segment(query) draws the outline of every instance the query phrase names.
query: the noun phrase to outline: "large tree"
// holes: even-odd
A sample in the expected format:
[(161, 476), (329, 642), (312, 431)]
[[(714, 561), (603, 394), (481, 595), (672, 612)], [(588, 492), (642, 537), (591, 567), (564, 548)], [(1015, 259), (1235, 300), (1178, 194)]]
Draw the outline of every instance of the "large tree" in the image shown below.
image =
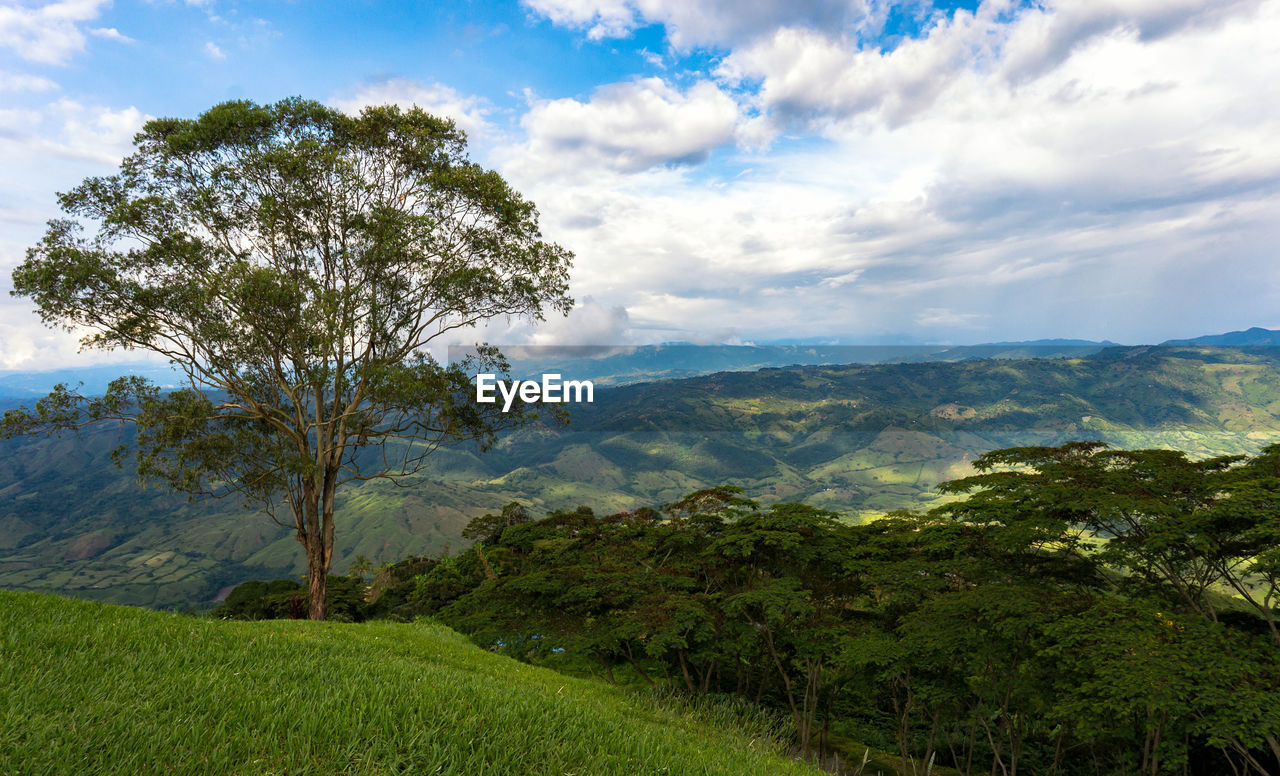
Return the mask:
[(295, 531), (308, 559), (310, 617), (324, 619), (326, 577), (334, 551), (335, 495), (346, 482), (414, 473), (437, 446), (470, 439), (489, 444), (497, 431), (523, 417), (471, 401), (468, 372), (503, 368), (500, 352), (482, 346), (471, 364), (440, 364), (427, 347), (448, 333), (506, 315), (542, 319), (544, 308), (567, 313), (570, 252), (541, 238), (535, 208), (496, 174), (467, 160), (464, 135), (450, 122), (414, 108), (370, 107), (356, 117), (295, 97), (268, 106), (242, 101), (219, 104), (193, 120), (160, 118), (146, 124), (117, 175), (91, 178), (59, 198), (68, 219), (55, 220), (13, 275), (15, 294), (33, 299), (45, 324), (79, 332), (86, 348), (145, 350), (167, 358), (184, 378), (181, 389), (167, 392), (139, 378), (121, 378), (101, 397), (86, 397), (62, 385), (33, 409), (9, 412), (3, 425), (5, 435), (65, 429), (112, 417), (137, 424), (139, 474), (192, 494), (240, 495)]

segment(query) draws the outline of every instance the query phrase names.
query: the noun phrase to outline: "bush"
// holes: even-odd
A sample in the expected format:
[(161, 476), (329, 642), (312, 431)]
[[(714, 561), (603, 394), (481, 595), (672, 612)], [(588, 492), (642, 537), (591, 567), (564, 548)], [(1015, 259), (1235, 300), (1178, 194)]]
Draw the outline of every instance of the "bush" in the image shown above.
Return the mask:
[[(306, 587), (300, 582), (284, 579), (269, 581), (251, 580), (236, 586), (223, 603), (216, 607), (211, 613), (214, 618), (243, 620), (302, 619), (307, 616), (308, 595)], [(344, 622), (358, 622), (366, 619), (366, 605), (363, 598), (363, 584), (355, 577), (329, 575), (326, 593), (328, 619)]]
[(237, 585), (222, 603), (212, 611), (212, 616), (221, 619), (256, 620), (296, 618), (299, 610), (295, 598), (302, 603), (301, 616), (305, 616), (306, 590), (302, 584), (294, 580), (279, 579), (269, 582), (253, 580)]

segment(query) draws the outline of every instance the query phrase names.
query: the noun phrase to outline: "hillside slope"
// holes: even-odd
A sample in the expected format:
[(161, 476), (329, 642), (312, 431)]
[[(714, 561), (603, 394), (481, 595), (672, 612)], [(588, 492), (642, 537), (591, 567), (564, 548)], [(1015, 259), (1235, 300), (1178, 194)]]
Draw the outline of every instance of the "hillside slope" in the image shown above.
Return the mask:
[(213, 621), (26, 593), (0, 592), (0, 773), (9, 774), (389, 774), (593, 774), (818, 774), (742, 733), (713, 726), (599, 683), (571, 678), (485, 652), (447, 628), (431, 625)]
[[(703, 487), (730, 483), (765, 503), (798, 500), (860, 518), (894, 509), (934, 505), (937, 483), (968, 472), (967, 460), (990, 449), (1027, 444), (1059, 444), (1070, 439), (1100, 439), (1122, 447), (1173, 447), (1198, 456), (1252, 452), (1280, 439), (1280, 360), (1273, 349), (1115, 348), (1081, 358), (801, 367), (732, 373), (598, 390), (594, 406), (576, 405), (569, 428), (515, 433), (484, 455), (469, 449), (440, 450), (425, 473), (406, 488), (376, 481), (340, 495), (335, 570), (342, 573), (357, 553), (380, 563), (461, 544), (460, 532), (470, 518), (517, 499), (536, 513), (585, 504), (608, 511), (660, 505)], [(300, 574), (303, 568), (300, 546), (286, 529), (228, 502), (195, 502), (138, 486), (132, 474), (109, 465), (108, 452), (121, 439), (116, 429), (102, 429), (82, 438), (0, 441), (0, 587), (65, 592), (108, 601), (160, 607), (204, 605), (236, 581)]]

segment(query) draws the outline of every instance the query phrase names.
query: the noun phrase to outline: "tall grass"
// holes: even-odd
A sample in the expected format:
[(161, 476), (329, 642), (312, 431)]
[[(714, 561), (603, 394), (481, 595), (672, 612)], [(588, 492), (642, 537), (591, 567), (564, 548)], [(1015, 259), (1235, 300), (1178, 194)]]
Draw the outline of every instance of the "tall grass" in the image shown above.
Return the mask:
[(292, 774), (533, 774), (588, 776), (616, 774), (815, 774), (819, 772), (781, 756), (777, 738), (713, 725), (718, 715), (645, 700), (596, 682), (568, 677), (483, 651), (450, 630), (435, 625), (379, 623), (352, 625), (298, 621), (222, 622), (25, 593), (0, 592), (0, 774)]

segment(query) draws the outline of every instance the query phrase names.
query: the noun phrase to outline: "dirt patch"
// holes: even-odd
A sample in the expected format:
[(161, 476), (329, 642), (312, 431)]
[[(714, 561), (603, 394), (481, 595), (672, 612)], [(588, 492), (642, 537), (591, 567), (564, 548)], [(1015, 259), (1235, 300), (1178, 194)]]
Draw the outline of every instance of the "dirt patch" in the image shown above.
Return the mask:
[(966, 420), (972, 418), (976, 415), (976, 411), (972, 407), (967, 407), (952, 403), (937, 406), (930, 411), (930, 415), (947, 420)]
[(77, 538), (68, 549), (64, 557), (68, 560), (82, 560), (96, 556), (109, 547), (111, 543), (108, 537), (100, 533), (90, 533)]

